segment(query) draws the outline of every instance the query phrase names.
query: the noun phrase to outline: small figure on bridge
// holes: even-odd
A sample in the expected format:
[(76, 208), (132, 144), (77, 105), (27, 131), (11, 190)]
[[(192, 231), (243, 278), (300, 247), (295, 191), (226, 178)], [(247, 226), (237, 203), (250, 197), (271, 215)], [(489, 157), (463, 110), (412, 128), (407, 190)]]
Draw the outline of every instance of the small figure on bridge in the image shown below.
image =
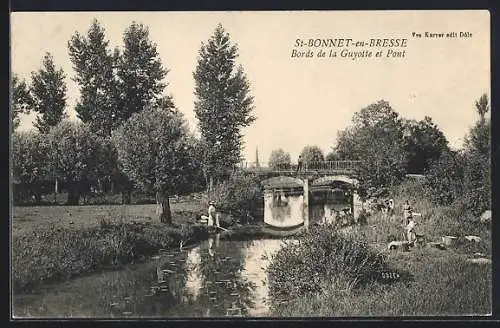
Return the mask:
[(298, 161), (298, 165), (297, 168), (296, 173), (300, 171), (302, 171), (303, 164), (302, 159), (303, 158), (299, 155)]

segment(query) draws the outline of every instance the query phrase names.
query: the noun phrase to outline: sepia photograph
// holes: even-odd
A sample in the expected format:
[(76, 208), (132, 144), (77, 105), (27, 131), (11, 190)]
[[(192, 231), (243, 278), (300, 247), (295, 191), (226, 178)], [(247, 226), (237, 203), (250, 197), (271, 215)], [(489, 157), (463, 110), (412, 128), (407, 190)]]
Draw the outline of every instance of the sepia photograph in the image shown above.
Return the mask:
[(422, 10), (326, 11), (12, 12), (10, 18), (10, 319), (190, 319), (440, 317), (450, 316), (487, 317), (492, 316), (491, 75), (490, 13), (486, 10)]

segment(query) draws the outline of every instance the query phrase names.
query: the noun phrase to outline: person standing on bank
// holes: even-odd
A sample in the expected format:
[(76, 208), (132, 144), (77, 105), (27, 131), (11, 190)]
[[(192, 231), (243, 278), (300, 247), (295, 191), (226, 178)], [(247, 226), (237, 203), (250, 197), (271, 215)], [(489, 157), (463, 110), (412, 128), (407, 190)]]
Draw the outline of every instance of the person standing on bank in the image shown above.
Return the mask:
[(416, 224), (413, 218), (413, 216), (410, 212), (410, 216), (408, 218), (408, 223), (406, 227), (406, 233), (407, 241), (411, 243), (415, 243), (416, 239), (416, 234), (414, 231), (415, 226)]
[(409, 220), (408, 220), (412, 215), (412, 209), (410, 205), (408, 200), (407, 199), (403, 207), (403, 223), (405, 226), (409, 224)]
[(392, 217), (394, 214), (394, 201), (392, 198), (388, 200), (388, 211), (389, 217)]
[(214, 226), (214, 220), (215, 222), (215, 226), (217, 227), (221, 226), (219, 224), (219, 217), (218, 217), (214, 202), (210, 201), (209, 203), (208, 214), (208, 225), (210, 226)]

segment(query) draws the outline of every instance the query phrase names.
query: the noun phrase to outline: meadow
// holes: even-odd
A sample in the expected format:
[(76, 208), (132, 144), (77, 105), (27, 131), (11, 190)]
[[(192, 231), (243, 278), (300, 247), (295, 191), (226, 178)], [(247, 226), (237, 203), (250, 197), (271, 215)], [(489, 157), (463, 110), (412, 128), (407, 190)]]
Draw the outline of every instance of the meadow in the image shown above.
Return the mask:
[[(112, 223), (150, 222), (154, 222), (158, 221), (156, 213), (156, 205), (152, 204), (131, 204), (129, 205), (91, 205), (69, 206), (52, 206), (48, 205), (40, 206), (14, 206), (11, 211), (12, 215), (11, 228), (13, 235), (21, 234), (42, 228), (44, 226), (54, 225), (60, 227), (70, 227), (74, 229), (97, 227), (102, 220)], [(174, 223), (184, 223), (190, 221), (194, 221), (196, 215), (207, 210), (201, 206), (201, 203), (196, 201), (171, 201), (171, 207)]]

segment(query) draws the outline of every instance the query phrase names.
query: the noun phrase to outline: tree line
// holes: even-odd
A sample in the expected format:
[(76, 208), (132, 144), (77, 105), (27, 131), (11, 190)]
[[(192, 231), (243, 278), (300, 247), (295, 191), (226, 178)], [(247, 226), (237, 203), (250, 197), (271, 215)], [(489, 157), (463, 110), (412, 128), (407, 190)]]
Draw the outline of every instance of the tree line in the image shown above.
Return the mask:
[[(241, 129), (251, 124), (257, 118), (252, 114), (253, 103), (248, 80), (242, 67), (237, 65), (238, 49), (222, 26), (218, 25), (209, 40), (201, 44), (194, 73), (196, 100), (194, 106), (201, 136), (197, 137), (189, 130), (186, 119), (176, 107), (173, 96), (166, 93), (168, 70), (161, 61), (156, 45), (149, 37), (149, 27), (134, 21), (123, 33), (123, 47), (111, 49), (101, 24), (95, 19), (85, 35), (75, 32), (67, 45), (80, 95), (74, 109), (80, 122), (73, 122), (67, 119), (65, 73), (61, 68), (57, 68), (50, 52), (44, 56), (41, 69), (31, 74), (31, 81), (27, 82), (14, 74), (12, 78), (12, 172), (15, 184), (38, 200), (46, 190), (66, 189), (68, 193), (68, 204), (78, 204), (81, 196), (92, 185), (103, 191), (107, 182), (114, 191), (122, 191), (124, 203), (130, 203), (130, 192), (134, 187), (156, 196), (161, 221), (171, 223), (171, 217), (168, 199), (172, 193), (188, 193), (225, 180), (240, 162), (242, 141)], [(16, 131), (21, 113), (37, 112), (36, 131), (22, 132)]]
[[(210, 39), (201, 45), (193, 73), (195, 101), (194, 110), (201, 134), (198, 138), (189, 129), (171, 94), (166, 94), (168, 70), (161, 61), (156, 45), (149, 37), (148, 26), (134, 22), (123, 32), (123, 47), (111, 49), (103, 27), (95, 19), (85, 35), (75, 32), (67, 45), (80, 95), (74, 109), (80, 122), (73, 122), (67, 119), (65, 72), (56, 66), (50, 52), (42, 60), (42, 68), (32, 73), (29, 82), (14, 74), (12, 78), (12, 174), (18, 190), (39, 200), (42, 194), (60, 190), (68, 191), (68, 204), (78, 204), (82, 195), (92, 186), (98, 189), (122, 193), (122, 203), (130, 203), (130, 193), (134, 188), (155, 195), (162, 222), (171, 222), (168, 198), (172, 193), (185, 194), (229, 181), (241, 157), (242, 129), (255, 121), (249, 82), (242, 67), (237, 65), (238, 49), (222, 26), (218, 25)], [(306, 145), (300, 154), (304, 163), (339, 160), (359, 160), (360, 193), (365, 198), (379, 190), (399, 184), (407, 173), (426, 174), (426, 187), (430, 197), (438, 204), (449, 204), (460, 201), (475, 212), (491, 207), (491, 121), (485, 117), (490, 110), (488, 97), (485, 93), (474, 103), (479, 117), (473, 128), (466, 135), (464, 147), (459, 150), (451, 150), (444, 135), (429, 116), (419, 121), (402, 118), (384, 99), (355, 112), (350, 126), (338, 132), (337, 142), (326, 156), (318, 146)], [(281, 148), (270, 153), (269, 166), (291, 166), (291, 156)], [(36, 112), (35, 131), (17, 132), (20, 114)]]
[[(354, 114), (350, 126), (338, 132), (337, 140), (331, 151), (325, 156), (320, 147), (312, 145), (305, 146), (300, 154), (303, 161), (312, 163), (325, 161), (346, 160), (359, 160), (358, 175), (360, 182), (360, 196), (369, 197), (401, 183), (407, 174), (421, 174), (426, 176), (425, 183), (426, 191), (431, 200), (440, 205), (449, 205), (460, 201), (463, 207), (472, 211), (476, 214), (491, 208), (491, 120), (485, 116), (490, 111), (488, 95), (484, 93), (474, 104), (479, 117), (465, 137), (464, 146), (458, 150), (452, 150), (446, 137), (429, 116), (421, 120), (406, 119), (393, 109), (387, 101), (382, 100), (367, 106)], [(290, 155), (284, 149), (275, 149), (270, 155), (269, 166), (277, 168), (289, 167), (293, 164)]]

